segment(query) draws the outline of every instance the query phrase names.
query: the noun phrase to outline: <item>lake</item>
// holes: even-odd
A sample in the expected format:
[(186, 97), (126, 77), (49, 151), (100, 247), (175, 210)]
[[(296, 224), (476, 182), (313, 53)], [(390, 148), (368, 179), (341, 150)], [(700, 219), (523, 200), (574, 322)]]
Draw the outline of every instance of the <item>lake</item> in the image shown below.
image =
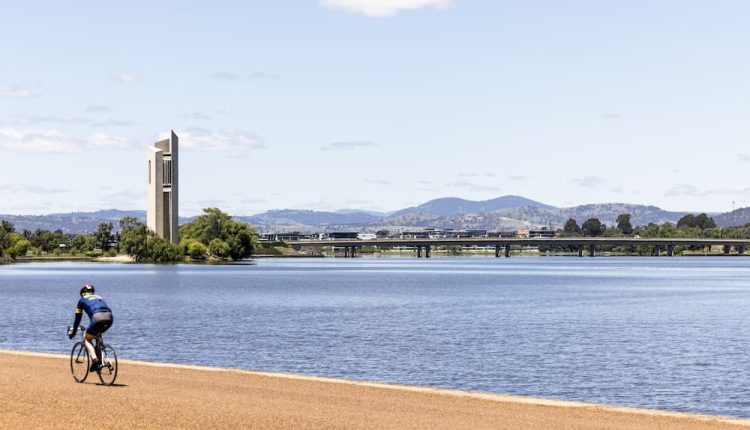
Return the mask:
[(64, 333), (72, 323), (80, 285), (91, 281), (113, 309), (115, 322), (105, 338), (117, 348), (120, 358), (286, 372), (533, 396), (692, 412), (750, 417), (747, 371), (750, 367), (750, 259), (737, 257), (607, 258), (546, 257), (509, 258), (454, 258), (262, 259), (248, 265), (155, 265), (87, 263), (29, 263), (0, 266), (0, 298), (2, 302), (0, 349), (18, 349), (68, 354), (73, 342)]

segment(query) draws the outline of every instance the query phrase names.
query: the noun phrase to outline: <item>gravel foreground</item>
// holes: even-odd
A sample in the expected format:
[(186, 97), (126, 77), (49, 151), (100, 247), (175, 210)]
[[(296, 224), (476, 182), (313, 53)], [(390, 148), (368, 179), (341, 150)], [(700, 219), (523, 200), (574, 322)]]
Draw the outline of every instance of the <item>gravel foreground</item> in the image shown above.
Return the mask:
[(749, 429), (750, 420), (666, 412), (460, 391), (370, 383), (295, 375), (128, 361), (121, 360), (116, 386), (97, 386), (98, 378), (91, 374), (84, 384), (75, 383), (70, 374), (68, 356), (0, 350), (0, 428), (67, 429), (82, 425), (115, 429), (145, 428), (154, 429), (196, 429), (219, 428), (268, 429), (656, 429)]

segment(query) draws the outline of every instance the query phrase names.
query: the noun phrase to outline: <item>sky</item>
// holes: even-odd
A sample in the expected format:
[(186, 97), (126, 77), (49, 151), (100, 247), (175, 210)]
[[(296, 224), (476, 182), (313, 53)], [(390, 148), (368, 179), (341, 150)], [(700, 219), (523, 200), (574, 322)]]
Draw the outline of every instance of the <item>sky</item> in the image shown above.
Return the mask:
[(106, 209), (146, 209), (146, 147), (174, 130), (180, 138), (180, 216), (196, 215), (204, 207), (218, 207), (237, 216), (284, 208), (326, 210), (349, 208), (390, 211), (449, 196), (481, 201), (513, 193), (559, 207), (614, 202), (655, 205), (668, 210), (721, 212), (750, 205), (750, 25), (750, 1), (678, 1), (440, 0), (110, 1), (12, 1), (4, 2), (0, 25), (0, 214), (35, 214)]

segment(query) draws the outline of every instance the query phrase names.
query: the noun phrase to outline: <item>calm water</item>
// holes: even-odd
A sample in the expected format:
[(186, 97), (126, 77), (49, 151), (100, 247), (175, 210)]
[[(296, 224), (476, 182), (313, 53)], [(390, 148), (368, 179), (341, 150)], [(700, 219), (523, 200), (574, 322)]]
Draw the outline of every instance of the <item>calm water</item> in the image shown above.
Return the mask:
[(750, 417), (750, 356), (750, 258), (528, 258), (259, 260), (255, 265), (219, 266), (182, 265), (170, 266), (62, 263), (0, 265), (0, 348), (67, 353), (72, 344), (65, 335), (65, 327), (71, 324), (80, 284), (92, 281), (114, 310), (115, 323), (107, 337), (123, 358), (245, 368), (486, 391), (664, 409)]

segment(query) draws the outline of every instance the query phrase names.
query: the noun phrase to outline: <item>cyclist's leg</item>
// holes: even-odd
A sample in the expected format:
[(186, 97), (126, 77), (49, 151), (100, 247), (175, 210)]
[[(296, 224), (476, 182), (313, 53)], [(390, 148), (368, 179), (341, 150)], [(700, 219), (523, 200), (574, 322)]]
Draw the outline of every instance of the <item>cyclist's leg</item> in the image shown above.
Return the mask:
[(95, 348), (91, 341), (95, 338), (99, 338), (97, 342), (101, 342), (101, 334), (107, 330), (111, 325), (113, 320), (111, 312), (100, 312), (92, 315), (89, 327), (86, 330), (84, 341), (86, 347), (90, 355), (92, 364), (91, 369), (97, 369), (99, 364), (98, 361), (99, 357), (97, 356)]
[(91, 333), (93, 327), (89, 326), (86, 331), (84, 337), (84, 345), (86, 348), (92, 361), (96, 360), (96, 354), (94, 346), (92, 342), (93, 339), (96, 338), (96, 334)]

